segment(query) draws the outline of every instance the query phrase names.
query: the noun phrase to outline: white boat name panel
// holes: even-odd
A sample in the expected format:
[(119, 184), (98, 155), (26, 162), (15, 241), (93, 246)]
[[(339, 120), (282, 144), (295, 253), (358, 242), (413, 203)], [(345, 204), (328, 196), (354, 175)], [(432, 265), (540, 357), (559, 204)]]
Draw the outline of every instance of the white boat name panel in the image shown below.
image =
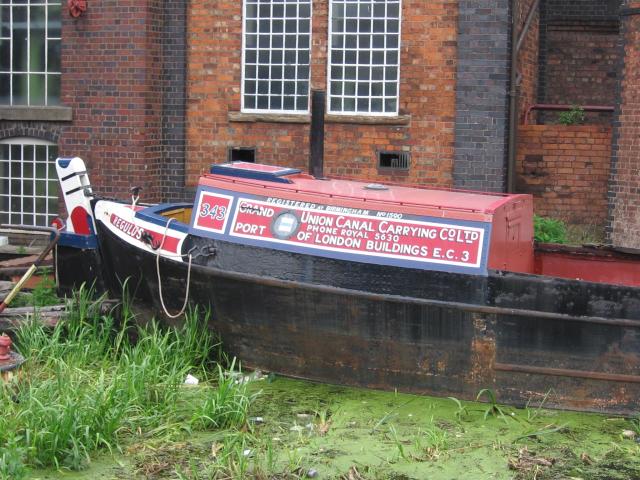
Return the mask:
[(272, 197), (260, 197), (226, 191), (222, 192), (201, 188), (198, 193), (190, 230), (192, 234), (251, 245), (354, 261), (436, 270), (486, 274), (487, 252), (487, 238), (490, 228), (490, 223), (440, 219), (410, 215), (400, 213), (334, 206)]
[[(161, 234), (145, 228), (119, 216), (112, 212), (109, 216), (109, 222), (121, 233), (128, 236), (133, 239), (141, 242), (144, 234), (148, 235), (153, 246), (158, 246), (162, 244), (162, 250), (174, 253), (177, 253), (180, 239), (170, 235)], [(164, 236), (164, 244), (162, 242)]]

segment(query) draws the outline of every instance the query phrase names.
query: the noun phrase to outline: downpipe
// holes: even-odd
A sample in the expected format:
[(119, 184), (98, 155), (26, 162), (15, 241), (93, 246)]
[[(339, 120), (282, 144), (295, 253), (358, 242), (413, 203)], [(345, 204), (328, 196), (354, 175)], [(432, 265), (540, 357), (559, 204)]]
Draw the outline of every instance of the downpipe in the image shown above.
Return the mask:
[(509, 125), (507, 171), (507, 193), (515, 193), (516, 175), (517, 139), (518, 118), (519, 114), (518, 109), (518, 102), (519, 84), (517, 67), (520, 49), (529, 30), (535, 14), (538, 9), (540, 1), (535, 0), (528, 13), (522, 30), (519, 34), (517, 26), (518, 22), (517, 12), (518, 6), (518, 0), (512, 0), (511, 5), (511, 55), (509, 97)]

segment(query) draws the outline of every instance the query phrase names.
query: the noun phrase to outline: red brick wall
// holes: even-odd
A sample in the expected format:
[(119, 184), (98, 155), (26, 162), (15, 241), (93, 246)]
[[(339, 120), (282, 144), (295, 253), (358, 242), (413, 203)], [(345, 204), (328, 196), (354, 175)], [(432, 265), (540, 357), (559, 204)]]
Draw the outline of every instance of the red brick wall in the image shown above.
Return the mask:
[[(613, 244), (629, 248), (640, 248), (640, 102), (639, 98), (640, 84), (640, 15), (636, 14), (623, 17), (623, 31), (625, 48), (624, 55), (624, 65), (619, 112), (616, 127), (613, 160), (614, 169), (611, 187), (612, 202), (610, 216), (609, 235)], [(627, 7), (640, 9), (640, 1), (630, 1)]]
[(187, 117), (187, 162), (186, 167), (187, 185), (194, 185), (202, 171), (208, 171), (210, 164), (226, 161), (228, 146), (257, 146), (257, 161), (265, 163), (285, 163), (292, 166), (303, 167), (307, 166), (308, 138), (308, 126), (299, 124), (229, 123), (227, 116), (228, 112), (240, 110), (242, 19), (242, 1), (227, 1), (208, 0), (190, 3), (187, 16), (188, 34)]
[(561, 219), (573, 224), (603, 227), (607, 216), (607, 189), (610, 170), (611, 128), (593, 125), (577, 126), (543, 125), (520, 126), (518, 137), (517, 175), (517, 192), (534, 194), (534, 209), (537, 214)]
[[(450, 0), (404, 0), (403, 5), (401, 64), (400, 113), (411, 115), (410, 125), (398, 126), (327, 123), (325, 130), (325, 173), (373, 178), (390, 178), (376, 171), (376, 150), (411, 150), (412, 164), (408, 174), (399, 176), (400, 180), (450, 186), (454, 138), (457, 2)], [(307, 168), (309, 152), (309, 124), (229, 122), (227, 113), (240, 111), (242, 2), (238, 0), (204, 0), (190, 3), (188, 15), (188, 31), (187, 184), (194, 185), (200, 172), (208, 169), (210, 164), (225, 161), (228, 146), (257, 146), (257, 161)], [(312, 88), (326, 89), (327, 19), (328, 0), (314, 0), (312, 51)]]
[(62, 103), (73, 108), (73, 124), (64, 127), (59, 143), (61, 155), (82, 157), (88, 165), (92, 182), (101, 194), (126, 196), (132, 184), (143, 186), (145, 200), (158, 200), (160, 196), (159, 182), (161, 137), (161, 52), (160, 48), (161, 0), (134, 1), (124, 0), (116, 2), (89, 2), (88, 11), (76, 20), (63, 13), (62, 48)]

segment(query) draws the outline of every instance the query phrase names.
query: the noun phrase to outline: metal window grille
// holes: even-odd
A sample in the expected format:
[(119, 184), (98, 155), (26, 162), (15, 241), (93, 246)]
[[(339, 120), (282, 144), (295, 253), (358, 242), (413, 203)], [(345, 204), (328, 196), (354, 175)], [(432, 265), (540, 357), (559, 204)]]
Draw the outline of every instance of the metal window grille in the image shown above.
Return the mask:
[(0, 5), (0, 104), (11, 105), (58, 105), (60, 101), (61, 0), (1, 0)]
[(338, 114), (397, 115), (398, 111), (400, 39), (401, 35), (401, 0), (330, 0), (330, 9), (329, 35), (330, 41), (328, 77), (329, 90), (328, 101), (329, 113)]
[(404, 170), (408, 170), (410, 165), (410, 152), (394, 151), (378, 151), (378, 168), (383, 169)]
[(244, 0), (242, 92), (242, 111), (249, 112), (307, 113), (309, 108), (310, 49), (311, 35), (311, 0)]
[(47, 226), (58, 213), (58, 183), (55, 167), (55, 160), (58, 154), (58, 149), (56, 145), (51, 143), (29, 138), (13, 138), (8, 140), (0, 141), (0, 223)]

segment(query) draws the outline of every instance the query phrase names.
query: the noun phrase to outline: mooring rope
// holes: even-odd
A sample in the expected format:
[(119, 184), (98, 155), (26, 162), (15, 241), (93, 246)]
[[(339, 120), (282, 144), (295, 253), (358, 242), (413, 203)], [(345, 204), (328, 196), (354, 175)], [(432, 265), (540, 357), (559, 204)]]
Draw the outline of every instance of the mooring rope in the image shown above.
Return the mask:
[[(173, 319), (179, 317), (185, 312), (188, 302), (190, 286), (190, 280), (192, 261), (192, 253), (187, 254), (189, 259), (188, 268), (187, 283), (184, 302), (182, 307), (177, 314), (171, 314), (165, 305), (162, 290), (162, 283), (160, 271), (160, 253), (163, 246), (171, 223), (176, 218), (170, 218), (166, 224), (164, 233), (160, 245), (157, 250), (156, 257), (156, 265), (158, 285), (159, 294), (161, 305), (166, 316)], [(181, 254), (176, 256), (182, 256)]]

